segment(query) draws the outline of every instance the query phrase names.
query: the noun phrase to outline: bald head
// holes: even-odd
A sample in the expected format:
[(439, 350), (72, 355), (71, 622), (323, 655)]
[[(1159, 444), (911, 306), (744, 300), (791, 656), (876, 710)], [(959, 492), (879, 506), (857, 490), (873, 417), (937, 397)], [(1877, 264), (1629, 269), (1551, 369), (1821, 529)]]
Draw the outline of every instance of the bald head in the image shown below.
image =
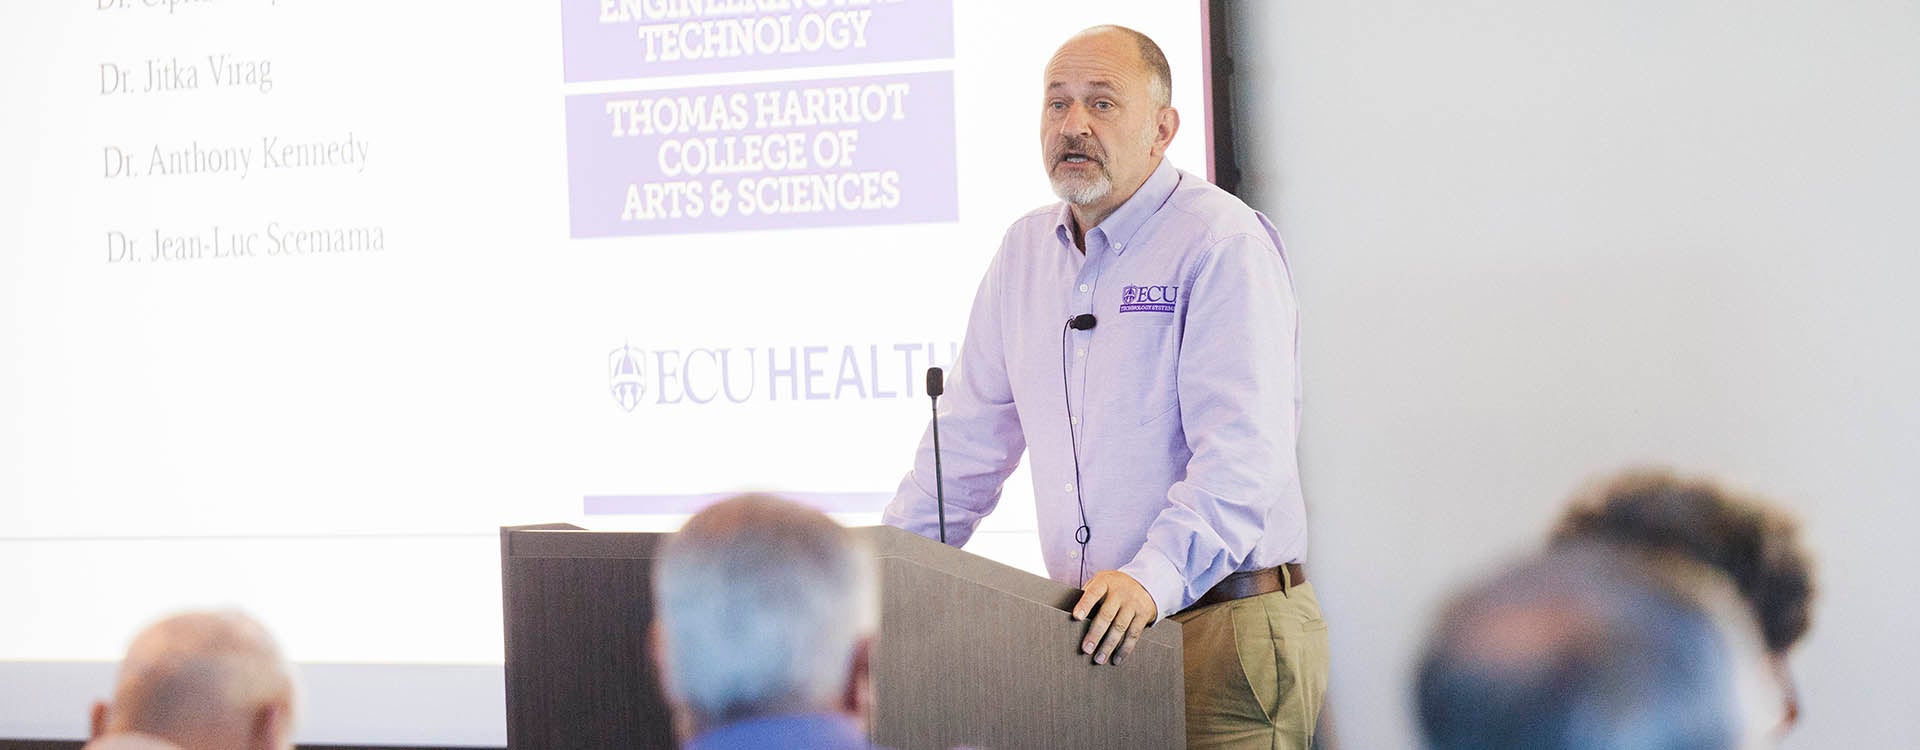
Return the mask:
[(1151, 38), (1140, 32), (1124, 26), (1108, 24), (1088, 28), (1071, 37), (1061, 48), (1062, 53), (1070, 46), (1079, 44), (1111, 42), (1131, 49), (1139, 72), (1146, 77), (1152, 103), (1159, 107), (1171, 106), (1171, 69), (1166, 57), (1159, 47)]
[(111, 706), (96, 708), (96, 733), (109, 735), (138, 734), (163, 739), (188, 748), (215, 750), (272, 750), (289, 747), (292, 683), (286, 663), (270, 634), (258, 623), (240, 612), (183, 612), (158, 621), (137, 635), (122, 662)]

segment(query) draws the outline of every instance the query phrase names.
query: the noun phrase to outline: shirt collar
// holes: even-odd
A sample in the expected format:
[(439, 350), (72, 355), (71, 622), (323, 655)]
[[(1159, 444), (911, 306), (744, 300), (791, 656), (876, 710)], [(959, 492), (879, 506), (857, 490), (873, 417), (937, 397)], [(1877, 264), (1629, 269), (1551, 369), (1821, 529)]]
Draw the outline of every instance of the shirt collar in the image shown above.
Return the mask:
[[(1088, 236), (1099, 231), (1116, 254), (1123, 253), (1131, 239), (1150, 217), (1164, 205), (1178, 186), (1181, 177), (1179, 172), (1164, 155), (1155, 170), (1132, 196), (1097, 226), (1087, 230)], [(1056, 234), (1067, 246), (1072, 246), (1071, 224), (1073, 220), (1070, 208), (1063, 202), (1057, 215)]]

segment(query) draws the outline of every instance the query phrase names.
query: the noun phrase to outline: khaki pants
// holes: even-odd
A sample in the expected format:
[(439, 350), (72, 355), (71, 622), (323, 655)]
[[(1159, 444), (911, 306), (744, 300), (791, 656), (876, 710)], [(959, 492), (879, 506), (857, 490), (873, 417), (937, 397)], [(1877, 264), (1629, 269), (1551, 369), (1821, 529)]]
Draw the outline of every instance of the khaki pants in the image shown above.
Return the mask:
[(1188, 747), (1196, 749), (1308, 750), (1313, 736), (1327, 680), (1329, 655), (1327, 631), (1311, 583), (1301, 583), (1288, 590), (1213, 605), (1176, 614), (1171, 618), (1182, 623)]

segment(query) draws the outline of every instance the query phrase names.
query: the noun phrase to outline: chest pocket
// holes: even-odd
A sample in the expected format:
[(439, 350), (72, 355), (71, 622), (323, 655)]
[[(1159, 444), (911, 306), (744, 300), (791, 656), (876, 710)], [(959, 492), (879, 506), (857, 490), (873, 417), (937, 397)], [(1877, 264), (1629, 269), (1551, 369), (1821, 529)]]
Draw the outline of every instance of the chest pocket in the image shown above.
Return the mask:
[(1144, 312), (1115, 314), (1113, 325), (1101, 320), (1101, 336), (1097, 336), (1092, 351), (1088, 381), (1089, 391), (1096, 389), (1110, 425), (1144, 425), (1169, 417), (1178, 417), (1177, 373), (1181, 330), (1175, 313)]

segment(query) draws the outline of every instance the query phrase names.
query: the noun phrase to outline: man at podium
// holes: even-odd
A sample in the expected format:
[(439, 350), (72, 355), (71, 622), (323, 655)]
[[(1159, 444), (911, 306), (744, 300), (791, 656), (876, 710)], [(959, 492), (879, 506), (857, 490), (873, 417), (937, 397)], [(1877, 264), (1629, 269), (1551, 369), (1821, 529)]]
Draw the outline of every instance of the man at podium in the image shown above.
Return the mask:
[(1189, 746), (1307, 748), (1318, 716), (1328, 661), (1326, 627), (1302, 568), (1307, 531), (1295, 452), (1300, 404), (1295, 298), (1277, 231), (1265, 217), (1205, 180), (1176, 168), (1163, 157), (1179, 128), (1167, 60), (1154, 41), (1128, 28), (1101, 25), (1076, 34), (1057, 50), (1044, 70), (1040, 138), (1044, 168), (1061, 202), (1033, 211), (1011, 225), (977, 292), (955, 374), (939, 409), (940, 455), (931, 427), (884, 517), (889, 524), (936, 539), (964, 545), (981, 518), (992, 511), (1023, 450), (1031, 453), (1041, 547), (1051, 578), (1085, 589), (1073, 616), (1092, 620), (1079, 648), (1097, 663), (1122, 663), (1146, 625), (1168, 616), (1182, 622)]

